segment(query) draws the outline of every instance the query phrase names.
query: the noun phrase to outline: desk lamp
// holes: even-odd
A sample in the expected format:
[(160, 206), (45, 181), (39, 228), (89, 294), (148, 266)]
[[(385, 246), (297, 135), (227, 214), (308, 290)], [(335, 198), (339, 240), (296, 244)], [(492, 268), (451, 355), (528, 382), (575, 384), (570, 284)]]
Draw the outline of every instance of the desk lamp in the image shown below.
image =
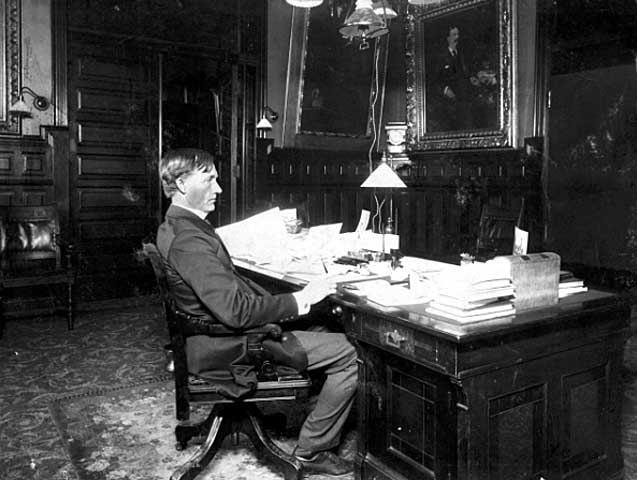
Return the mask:
[[(393, 233), (393, 199), (391, 195), (391, 189), (396, 188), (407, 188), (406, 184), (402, 181), (398, 175), (387, 162), (386, 156), (384, 152), (381, 161), (377, 167), (361, 185), (361, 188), (374, 188), (374, 194), (377, 210), (372, 220), (372, 229), (374, 229), (374, 222), (378, 216), (378, 233), (383, 233), (383, 255), (384, 253), (384, 233)], [(381, 210), (386, 200), (384, 197), (380, 204), (376, 190), (380, 188), (383, 189), (390, 189), (390, 211), (384, 230), (381, 226)]]
[(278, 113), (273, 110), (268, 106), (264, 106), (262, 114), (262, 117), (256, 126), (257, 132), (259, 135), (265, 137), (268, 131), (272, 129), (272, 122), (278, 120)]

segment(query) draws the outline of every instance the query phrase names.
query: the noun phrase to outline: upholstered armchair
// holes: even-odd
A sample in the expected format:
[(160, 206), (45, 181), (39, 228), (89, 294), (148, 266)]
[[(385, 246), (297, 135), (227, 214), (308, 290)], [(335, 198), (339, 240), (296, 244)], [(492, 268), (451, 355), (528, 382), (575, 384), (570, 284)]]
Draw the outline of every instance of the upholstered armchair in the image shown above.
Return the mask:
[(62, 240), (57, 209), (55, 205), (42, 205), (40, 206), (12, 206), (0, 208), (0, 336), (3, 329), (5, 320), (12, 317), (32, 316), (62, 312), (67, 320), (68, 329), (74, 329), (74, 293), (75, 271), (73, 259), (73, 245)]

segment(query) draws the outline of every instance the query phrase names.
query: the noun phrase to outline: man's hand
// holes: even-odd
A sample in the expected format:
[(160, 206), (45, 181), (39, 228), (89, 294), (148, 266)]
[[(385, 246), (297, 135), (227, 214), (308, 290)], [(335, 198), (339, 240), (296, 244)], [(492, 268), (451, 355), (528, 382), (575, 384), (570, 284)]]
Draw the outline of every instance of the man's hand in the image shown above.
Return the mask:
[(311, 281), (300, 291), (294, 293), (299, 309), (299, 316), (309, 312), (310, 306), (319, 302), (329, 295), (335, 293), (336, 289), (336, 286), (332, 278), (326, 277), (328, 278), (319, 278)]
[(454, 99), (456, 98), (456, 96), (452, 89), (450, 87), (446, 86), (443, 93), (447, 98)]
[(311, 305), (319, 302), (327, 296), (336, 292), (336, 286), (333, 280), (329, 278), (319, 278), (314, 280), (313, 280), (306, 285), (302, 291), (307, 302)]

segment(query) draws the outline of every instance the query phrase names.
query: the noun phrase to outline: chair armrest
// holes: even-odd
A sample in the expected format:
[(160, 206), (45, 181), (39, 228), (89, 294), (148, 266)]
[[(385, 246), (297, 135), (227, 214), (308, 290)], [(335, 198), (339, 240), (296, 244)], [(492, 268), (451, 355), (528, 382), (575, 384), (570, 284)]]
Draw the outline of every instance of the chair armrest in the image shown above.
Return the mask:
[(214, 321), (209, 317), (195, 317), (181, 313), (177, 316), (180, 317), (181, 329), (185, 337), (196, 335), (221, 336), (239, 336), (251, 334), (261, 334), (276, 339), (281, 338), (282, 330), (279, 324), (270, 323), (249, 329), (233, 329), (218, 323), (211, 323)]

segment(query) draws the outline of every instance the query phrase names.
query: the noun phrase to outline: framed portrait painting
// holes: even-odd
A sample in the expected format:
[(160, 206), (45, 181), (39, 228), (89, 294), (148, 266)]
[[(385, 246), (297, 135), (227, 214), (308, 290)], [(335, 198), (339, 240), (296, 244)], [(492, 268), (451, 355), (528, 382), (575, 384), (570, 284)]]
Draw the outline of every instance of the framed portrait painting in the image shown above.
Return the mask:
[(348, 142), (352, 145), (366, 145), (381, 123), (388, 48), (388, 35), (364, 41), (345, 38), (338, 32), (353, 7), (349, 0), (334, 0), (310, 9), (294, 9), (293, 13), (285, 99), (284, 138), (282, 144), (291, 146), (344, 145)]
[(510, 0), (459, 0), (432, 7), (409, 6), (406, 25), (408, 145), (411, 150), (423, 150), (508, 147), (512, 145), (513, 100), (513, 65), (512, 51), (513, 27)]

